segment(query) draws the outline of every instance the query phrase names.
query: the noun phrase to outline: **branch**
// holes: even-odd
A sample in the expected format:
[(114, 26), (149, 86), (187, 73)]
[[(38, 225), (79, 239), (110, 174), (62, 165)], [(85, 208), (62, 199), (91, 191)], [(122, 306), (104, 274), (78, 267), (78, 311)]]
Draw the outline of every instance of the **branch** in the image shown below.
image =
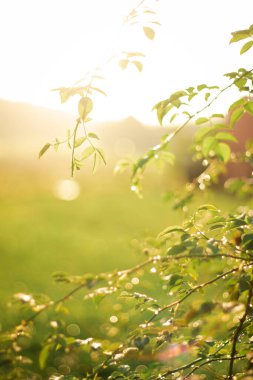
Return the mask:
[[(218, 357), (220, 358), (215, 358), (206, 360), (205, 362), (200, 364), (192, 369), (189, 373), (182, 378), (182, 380), (186, 380), (189, 376), (202, 367), (209, 364), (213, 362), (227, 360), (225, 361), (230, 360), (230, 358), (224, 357)], [(242, 355), (240, 356), (234, 357), (234, 360), (237, 360), (246, 358), (246, 355)]]
[(232, 343), (232, 346), (230, 358), (230, 362), (228, 374), (228, 380), (232, 380), (233, 378), (233, 372), (234, 360), (236, 359), (235, 354), (236, 356), (236, 348), (239, 336), (243, 328), (243, 325), (246, 319), (248, 314), (249, 314), (250, 304), (252, 297), (252, 286), (249, 290), (247, 302), (244, 314), (243, 315), (240, 320), (239, 324), (236, 330), (235, 331)]
[[(25, 325), (37, 318), (38, 314), (39, 315), (46, 310), (61, 303), (66, 301), (70, 298), (76, 293), (87, 286), (86, 282), (80, 284), (73, 289), (64, 296), (54, 301), (52, 301), (44, 305), (41, 309), (36, 312), (30, 317), (22, 322)], [(150, 258), (142, 263), (135, 266), (129, 269), (123, 271), (119, 271), (110, 275), (108, 275), (110, 281), (113, 278), (117, 277), (120, 279), (122, 279), (131, 274), (136, 272), (140, 269), (146, 266), (159, 260), (160, 260), (160, 256), (157, 256)], [(105, 279), (97, 279), (93, 281), (93, 286), (104, 280)]]
[(219, 275), (213, 279), (206, 282), (198, 285), (194, 287), (184, 296), (180, 299), (173, 302), (157, 310), (147, 322), (146, 324), (148, 325), (150, 323), (159, 315), (164, 311), (171, 308), (172, 307), (180, 305), (183, 302), (194, 293), (200, 289), (202, 289), (211, 284), (219, 280), (225, 276), (226, 276), (239, 270), (239, 268), (237, 267), (230, 270)]

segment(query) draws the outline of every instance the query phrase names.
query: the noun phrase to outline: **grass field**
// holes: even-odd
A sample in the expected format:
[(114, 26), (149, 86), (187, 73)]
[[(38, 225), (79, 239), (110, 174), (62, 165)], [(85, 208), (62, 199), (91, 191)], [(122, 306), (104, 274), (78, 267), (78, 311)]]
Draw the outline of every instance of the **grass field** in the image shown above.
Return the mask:
[[(60, 200), (55, 197), (52, 191), (57, 177), (57, 171), (41, 172), (35, 172), (34, 168), (13, 166), (2, 167), (2, 185), (0, 191), (1, 212), (0, 227), (0, 239), (1, 261), (0, 271), (1, 285), (0, 291), (1, 301), (1, 308), (3, 311), (12, 294), (17, 292), (46, 293), (54, 298), (66, 292), (66, 288), (59, 284), (55, 284), (51, 276), (54, 271), (63, 271), (73, 274), (82, 274), (88, 272), (101, 272), (125, 268), (141, 261), (143, 257), (134, 248), (135, 239), (142, 241), (149, 236), (156, 236), (159, 231), (169, 225), (179, 223), (183, 216), (178, 212), (172, 211), (170, 204), (164, 202), (161, 195), (164, 190), (161, 180), (156, 176), (149, 177), (144, 193), (144, 198), (140, 200), (129, 191), (129, 176), (114, 177), (110, 168), (95, 175), (88, 173), (82, 174), (79, 179), (81, 187), (81, 193), (79, 198), (70, 202)], [(221, 194), (212, 197), (214, 202), (224, 209), (236, 206), (236, 201)], [(197, 199), (197, 204), (206, 203), (208, 199)]]

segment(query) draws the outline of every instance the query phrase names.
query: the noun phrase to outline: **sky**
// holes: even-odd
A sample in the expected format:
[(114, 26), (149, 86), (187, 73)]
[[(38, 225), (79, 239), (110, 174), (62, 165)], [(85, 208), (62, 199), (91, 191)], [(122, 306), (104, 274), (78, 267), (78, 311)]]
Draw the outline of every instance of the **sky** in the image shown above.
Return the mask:
[[(203, 83), (225, 85), (227, 81), (222, 74), (242, 67), (251, 68), (251, 51), (240, 57), (240, 43), (229, 45), (232, 31), (247, 28), (253, 23), (253, 0), (243, 0), (239, 2), (234, 0), (158, 0), (146, 0), (158, 14), (153, 18), (160, 22), (161, 26), (153, 25), (156, 33), (154, 40), (146, 39), (140, 24), (129, 28), (122, 28), (123, 18), (140, 1), (128, 0), (0, 0), (0, 46), (1, 50), (0, 69), (0, 98), (30, 103), (75, 113), (77, 98), (65, 104), (60, 103), (59, 94), (51, 89), (72, 85), (97, 66), (101, 66), (105, 80), (101, 81), (101, 88), (107, 92), (107, 97), (99, 96), (95, 99), (93, 119), (98, 121), (119, 119), (132, 116), (145, 123), (152, 124), (157, 122), (152, 106), (160, 100), (168, 97), (172, 92)], [(112, 55), (116, 55), (121, 51), (139, 51), (145, 54), (143, 61), (144, 67), (140, 74), (134, 66), (122, 71), (116, 62), (106, 63)], [(227, 97), (221, 101), (219, 111), (223, 113), (231, 98)]]

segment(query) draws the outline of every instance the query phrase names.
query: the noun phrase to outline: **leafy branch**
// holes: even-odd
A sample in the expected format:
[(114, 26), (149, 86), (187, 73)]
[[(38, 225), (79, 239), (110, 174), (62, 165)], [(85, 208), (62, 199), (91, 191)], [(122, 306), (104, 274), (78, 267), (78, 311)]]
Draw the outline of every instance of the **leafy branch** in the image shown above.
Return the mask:
[(228, 380), (232, 380), (233, 378), (233, 372), (234, 362), (236, 358), (236, 348), (238, 341), (240, 335), (242, 331), (244, 323), (245, 322), (250, 310), (250, 305), (253, 294), (252, 289), (252, 284), (250, 284), (250, 289), (249, 289), (247, 301), (244, 314), (243, 315), (240, 319), (239, 323), (235, 331), (232, 342), (232, 346), (231, 351), (229, 368), (228, 375)]
[(147, 326), (152, 322), (162, 313), (166, 310), (171, 309), (171, 308), (176, 306), (177, 307), (193, 294), (197, 292), (197, 291), (206, 287), (227, 276), (240, 270), (240, 268), (236, 267), (235, 268), (223, 273), (208, 281), (200, 284), (194, 287), (186, 293), (187, 294), (178, 300), (174, 301), (169, 304), (164, 306), (164, 307), (158, 309), (146, 323)]

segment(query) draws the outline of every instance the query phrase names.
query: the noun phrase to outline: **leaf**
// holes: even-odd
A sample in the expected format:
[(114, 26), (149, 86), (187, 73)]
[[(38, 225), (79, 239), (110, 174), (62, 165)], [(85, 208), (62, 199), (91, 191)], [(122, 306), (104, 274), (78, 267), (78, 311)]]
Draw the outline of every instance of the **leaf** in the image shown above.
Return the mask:
[(127, 59), (123, 59), (119, 61), (119, 65), (123, 70), (127, 68), (129, 61)]
[(237, 139), (231, 134), (227, 132), (221, 132), (217, 133), (215, 137), (217, 138), (215, 139), (221, 140), (225, 140), (235, 142), (237, 142)]
[(39, 357), (39, 363), (40, 369), (44, 369), (50, 352), (52, 348), (52, 344), (46, 344), (42, 349), (40, 352)]
[(93, 146), (88, 146), (87, 149), (86, 147), (82, 153), (82, 158), (81, 158), (82, 160), (86, 159), (94, 153), (94, 149)]
[(201, 205), (198, 209), (198, 211), (206, 210), (211, 211), (218, 211), (217, 207), (213, 206), (215, 205), (209, 204), (205, 204)]
[(82, 144), (86, 139), (86, 137), (80, 137), (81, 138), (77, 138), (75, 141), (74, 147), (76, 148), (80, 146), (81, 144), (82, 146)]
[(51, 144), (49, 143), (47, 143), (47, 145), (46, 143), (40, 151), (38, 157), (41, 158), (44, 153), (50, 148)]
[(132, 65), (133, 63), (138, 70), (139, 71), (141, 72), (143, 68), (143, 64), (141, 62), (137, 61), (132, 61)]
[(107, 94), (102, 90), (96, 87), (90, 86), (90, 90), (91, 89), (102, 94), (102, 95), (107, 96)]
[(178, 113), (175, 113), (175, 115), (174, 113), (170, 119), (170, 123), (172, 123), (174, 119), (178, 116)]
[(152, 39), (150, 40), (154, 39), (155, 35), (155, 33), (153, 29), (149, 27), (145, 27), (144, 25), (143, 29), (144, 33), (145, 34), (147, 38)]
[(100, 149), (96, 148), (96, 151), (102, 160), (105, 165), (106, 165), (106, 161), (104, 153), (102, 149)]
[(244, 105), (244, 109), (249, 113), (252, 115), (253, 115), (253, 101), (250, 101)]
[(240, 53), (241, 55), (248, 51), (253, 45), (253, 41), (251, 41), (253, 40), (249, 41), (245, 44), (243, 46), (240, 51)]
[(88, 137), (91, 138), (98, 139), (99, 141), (99, 138), (95, 133), (91, 132), (89, 134), (88, 132)]
[(252, 250), (253, 248), (253, 233), (247, 233), (249, 234), (245, 234), (242, 239), (242, 245), (244, 249), (247, 249)]
[(206, 84), (202, 84), (197, 86), (197, 90), (200, 91), (203, 89), (207, 88), (207, 85)]
[(82, 97), (79, 102), (78, 107), (79, 117), (80, 115), (81, 120), (85, 121), (87, 115), (91, 112), (93, 108), (93, 104), (92, 100), (88, 97)]
[(239, 41), (250, 37), (250, 35), (248, 31), (249, 30), (242, 30), (240, 31), (233, 32), (231, 33), (232, 35), (232, 39), (231, 37), (230, 43), (238, 42)]
[(216, 147), (215, 148), (215, 152), (219, 159), (220, 158), (223, 162), (227, 162), (230, 159), (231, 151), (230, 147), (227, 144), (223, 143), (218, 143)]
[(200, 142), (203, 138), (203, 137), (209, 133), (213, 131), (212, 127), (206, 126), (207, 127), (203, 127), (197, 130), (197, 132), (195, 134), (195, 138), (196, 142)]
[(185, 232), (185, 230), (180, 226), (175, 225), (170, 227), (169, 227), (162, 231), (158, 236), (159, 237), (161, 237), (168, 234), (175, 232)]
[(240, 78), (235, 81), (234, 82), (235, 85), (240, 89), (242, 89), (245, 85), (247, 82), (247, 78), (243, 77)]
[(175, 155), (173, 153), (165, 151), (161, 151), (160, 155), (158, 156), (162, 157), (160, 158), (172, 165), (174, 164), (175, 160)]
[(212, 113), (211, 118), (220, 118), (224, 119), (224, 114), (213, 114)]
[(209, 136), (205, 138), (202, 144), (202, 150), (204, 155), (207, 156), (208, 156), (210, 151), (215, 149), (215, 148), (217, 144), (217, 141), (213, 136)]
[(209, 92), (205, 94), (205, 101), (209, 101), (208, 100), (211, 94)]
[(230, 119), (230, 124), (229, 124), (232, 129), (234, 127), (236, 122), (240, 119), (244, 112), (244, 109), (240, 107), (240, 108), (235, 109), (232, 113)]
[(245, 99), (243, 98), (240, 99), (231, 104), (229, 108), (229, 111), (231, 111), (237, 108), (241, 105), (244, 105), (245, 101)]
[(202, 118), (198, 118), (195, 122), (196, 125), (200, 125), (205, 123), (209, 121), (209, 119), (204, 117), (200, 117)]
[(185, 245), (181, 244), (179, 245), (174, 246), (168, 250), (167, 254), (171, 255), (175, 255), (185, 252), (187, 248)]

